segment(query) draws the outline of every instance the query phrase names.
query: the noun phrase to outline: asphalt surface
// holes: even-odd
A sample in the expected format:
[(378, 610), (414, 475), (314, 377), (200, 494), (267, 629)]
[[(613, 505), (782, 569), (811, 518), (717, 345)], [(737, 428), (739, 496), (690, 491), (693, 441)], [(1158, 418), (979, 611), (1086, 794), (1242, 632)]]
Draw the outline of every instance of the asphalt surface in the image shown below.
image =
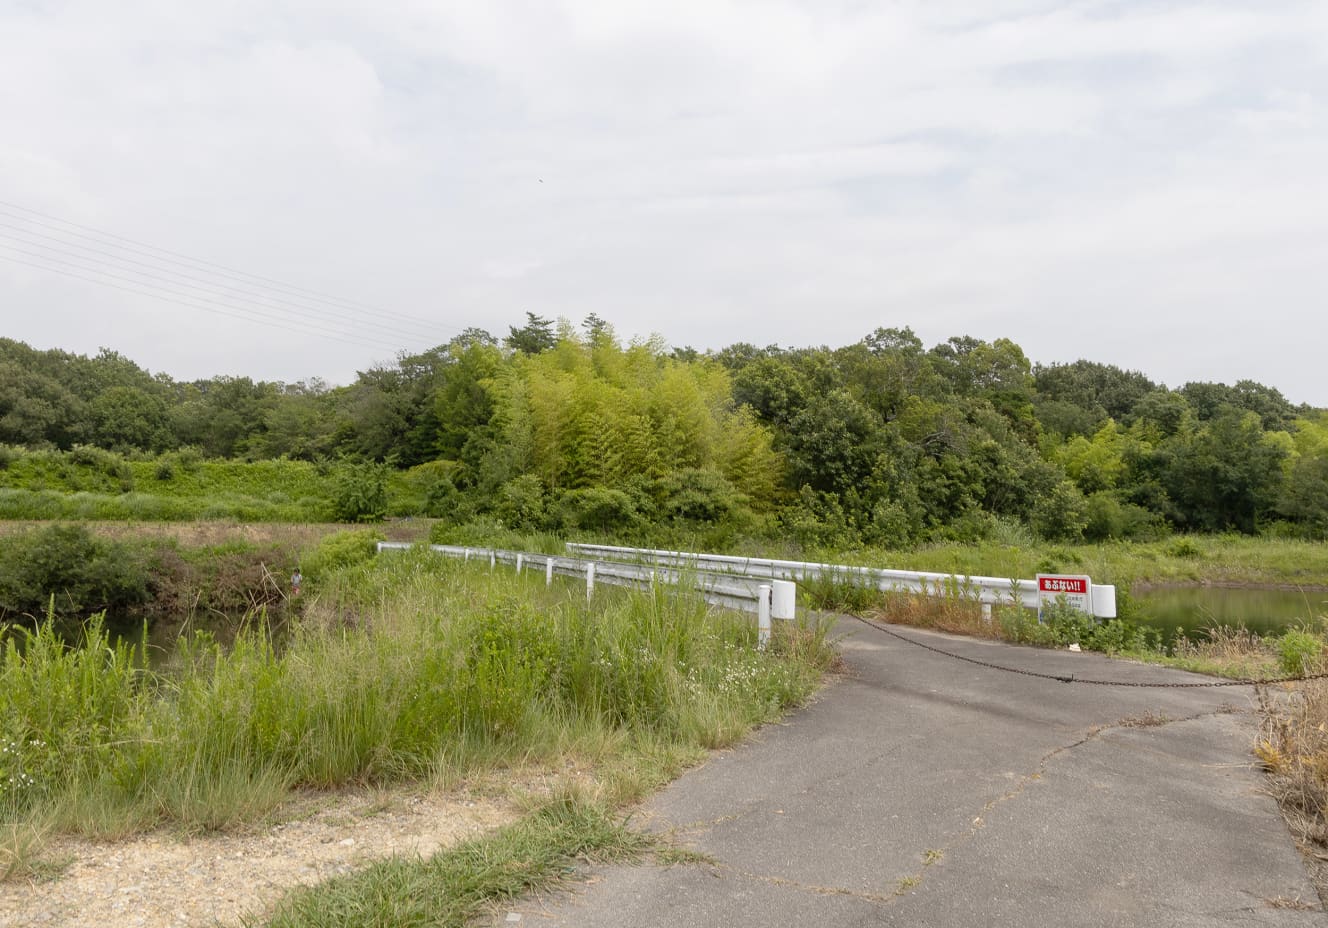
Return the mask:
[[(598, 868), (579, 873), (570, 892), (529, 899), (497, 915), (496, 923), (575, 928), (707, 928), (732, 925), (789, 926), (1189, 926), (1328, 925), (1306, 867), (1250, 755), (1257, 724), (1249, 689), (1135, 689), (1071, 684), (990, 670), (927, 651), (845, 618), (837, 630), (847, 670), (802, 711), (689, 772), (647, 803), (636, 820), (710, 859), (701, 863)], [(901, 628), (899, 633), (962, 654), (1014, 667), (1101, 679), (1186, 682), (1205, 678), (1094, 655), (1031, 649)]]

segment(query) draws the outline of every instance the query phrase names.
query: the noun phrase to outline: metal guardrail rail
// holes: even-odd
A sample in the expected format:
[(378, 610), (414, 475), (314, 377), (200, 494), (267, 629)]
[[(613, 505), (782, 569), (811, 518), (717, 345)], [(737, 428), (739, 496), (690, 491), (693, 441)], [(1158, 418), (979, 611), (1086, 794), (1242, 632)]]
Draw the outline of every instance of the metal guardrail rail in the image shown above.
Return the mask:
[[(807, 562), (625, 547), (568, 543), (568, 550), (583, 557), (613, 559), (631, 563), (718, 572), (741, 576), (795, 580), (830, 578), (846, 580), (888, 592), (894, 591), (938, 595), (966, 595), (986, 606), (1015, 603), (1034, 610), (1039, 607), (1038, 585), (1035, 580), (998, 578), (968, 575), (909, 571)], [(1093, 584), (1093, 615), (1100, 618), (1115, 618), (1115, 586)]]
[[(429, 550), (453, 558), (513, 566), (519, 570), (540, 570), (549, 579), (556, 576), (587, 580), (588, 593), (598, 583), (647, 590), (657, 583), (693, 587), (711, 604), (746, 612), (759, 613), (761, 588), (770, 586), (769, 579), (756, 576), (745, 576), (726, 571), (712, 571), (690, 565), (653, 565), (589, 554), (585, 556), (552, 555), (487, 548), (445, 545), (428, 545)], [(396, 542), (379, 542), (376, 550), (410, 550), (413, 544)], [(790, 605), (787, 610), (776, 609), (775, 618), (792, 618), (791, 607), (793, 593), (790, 589), (784, 596)]]

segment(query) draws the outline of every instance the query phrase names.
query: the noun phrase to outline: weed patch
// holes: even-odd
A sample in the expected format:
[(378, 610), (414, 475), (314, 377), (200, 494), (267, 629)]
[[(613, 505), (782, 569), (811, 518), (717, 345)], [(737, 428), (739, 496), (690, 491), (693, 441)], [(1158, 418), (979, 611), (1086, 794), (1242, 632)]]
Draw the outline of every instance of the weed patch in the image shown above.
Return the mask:
[(639, 859), (652, 846), (652, 839), (626, 828), (621, 815), (568, 789), (549, 799), (518, 823), (424, 859), (396, 858), (288, 895), (266, 923), (271, 928), (350, 928), (360, 926), (463, 928), (496, 904), (561, 883), (574, 861), (622, 861)]

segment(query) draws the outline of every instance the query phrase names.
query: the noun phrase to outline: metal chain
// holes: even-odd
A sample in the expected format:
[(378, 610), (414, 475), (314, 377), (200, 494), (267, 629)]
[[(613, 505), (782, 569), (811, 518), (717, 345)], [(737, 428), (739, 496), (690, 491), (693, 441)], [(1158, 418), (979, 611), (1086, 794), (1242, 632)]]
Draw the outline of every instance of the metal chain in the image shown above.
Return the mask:
[(935, 653), (961, 661), (996, 670), (1066, 683), (1076, 683), (1092, 685), (1143, 688), (1192, 688), (1248, 686), (1306, 681), (1328, 678), (1328, 671), (1309, 675), (1266, 679), (1249, 679), (1194, 682), (1146, 682), (1087, 679), (1074, 676), (1045, 673), (1010, 667), (957, 654), (932, 646), (900, 634), (885, 626), (854, 616), (867, 625), (905, 642)]

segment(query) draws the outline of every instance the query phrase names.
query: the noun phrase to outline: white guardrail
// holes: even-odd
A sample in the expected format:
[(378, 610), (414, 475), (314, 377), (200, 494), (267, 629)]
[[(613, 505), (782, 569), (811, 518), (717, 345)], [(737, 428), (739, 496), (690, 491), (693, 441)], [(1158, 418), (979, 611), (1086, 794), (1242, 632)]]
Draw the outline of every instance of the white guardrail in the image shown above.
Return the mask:
[[(983, 604), (985, 612), (991, 605), (1016, 603), (1031, 609), (1039, 609), (1038, 583), (1033, 580), (908, 571), (806, 562), (611, 546), (568, 543), (568, 550), (587, 558), (610, 559), (643, 565), (687, 569), (748, 577), (794, 580), (833, 578), (846, 580), (885, 591), (913, 592), (929, 595), (966, 595)], [(1099, 618), (1116, 618), (1115, 586), (1090, 584), (1091, 614)]]
[[(641, 561), (588, 554), (584, 556), (551, 555), (467, 546), (429, 545), (431, 551), (450, 557), (482, 563), (511, 565), (518, 570), (538, 570), (544, 572), (547, 583), (555, 576), (585, 579), (589, 596), (596, 582), (648, 590), (656, 583), (692, 585), (710, 603), (728, 608), (760, 614), (763, 597), (775, 619), (794, 619), (796, 584), (779, 579), (745, 576), (729, 571), (714, 571), (691, 565), (652, 565)], [(414, 546), (407, 543), (379, 542), (376, 550), (409, 550)]]

